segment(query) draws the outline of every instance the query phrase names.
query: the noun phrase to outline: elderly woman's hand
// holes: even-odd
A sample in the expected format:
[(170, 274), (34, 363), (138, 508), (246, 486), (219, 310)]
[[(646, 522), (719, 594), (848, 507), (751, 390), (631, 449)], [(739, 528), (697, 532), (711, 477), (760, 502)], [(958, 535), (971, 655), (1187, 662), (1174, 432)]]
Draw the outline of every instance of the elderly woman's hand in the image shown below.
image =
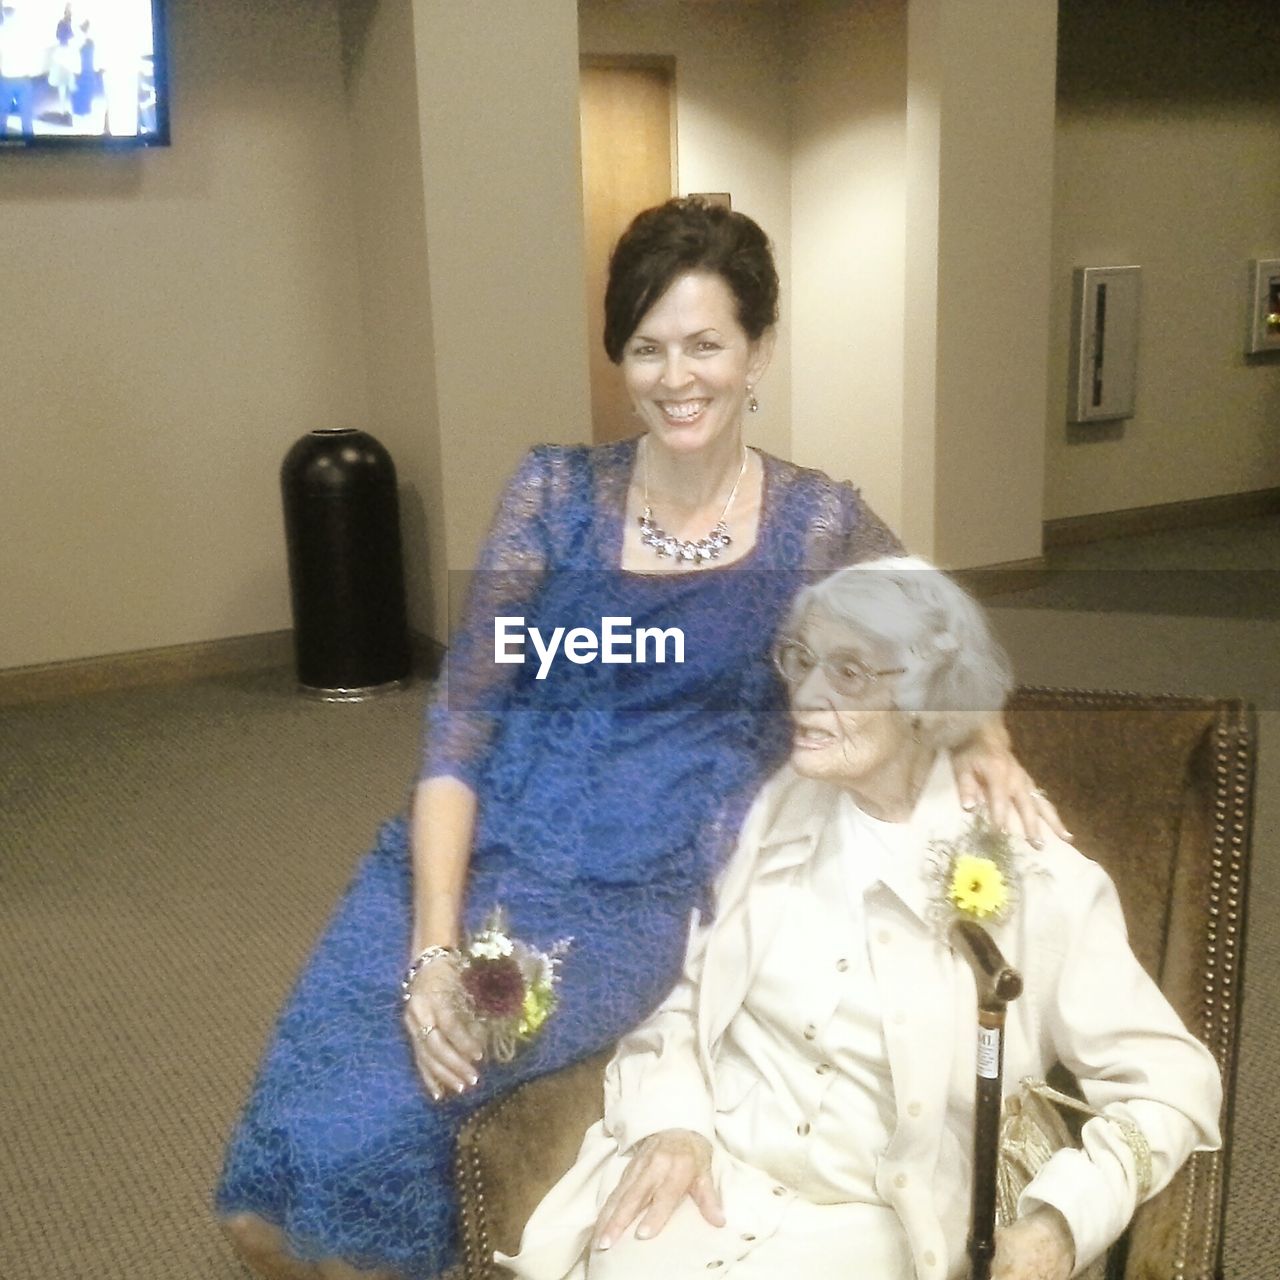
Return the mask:
[(1011, 816), (1015, 815), (1022, 832), (1033, 845), (1040, 848), (1048, 831), (1069, 842), (1073, 838), (1062, 822), (1054, 805), (1038, 788), (1011, 750), (1011, 740), (1002, 718), (992, 719), (968, 741), (952, 751), (960, 802), (968, 810), (984, 798), (992, 823), (1007, 830), (1017, 830), (1011, 824)]
[(707, 1221), (714, 1226), (725, 1226), (724, 1214), (711, 1174), (711, 1145), (703, 1135), (687, 1130), (672, 1128), (642, 1139), (612, 1194), (603, 1205), (591, 1247), (602, 1250), (608, 1249), (643, 1212), (644, 1216), (634, 1232), (638, 1239), (647, 1239), (661, 1231), (685, 1194), (691, 1197)]
[(413, 1045), (418, 1070), (431, 1096), (438, 1102), (446, 1092), (461, 1093), (478, 1082), (476, 1066), (483, 1058), (483, 1045), (466, 1013), (458, 968), (446, 955), (427, 963), (414, 980), (410, 999), (405, 1005), (404, 1021)]
[(1067, 1222), (1057, 1210), (1046, 1206), (996, 1232), (996, 1251), (992, 1265), (992, 1280), (1068, 1280), (1075, 1265), (1074, 1244)]

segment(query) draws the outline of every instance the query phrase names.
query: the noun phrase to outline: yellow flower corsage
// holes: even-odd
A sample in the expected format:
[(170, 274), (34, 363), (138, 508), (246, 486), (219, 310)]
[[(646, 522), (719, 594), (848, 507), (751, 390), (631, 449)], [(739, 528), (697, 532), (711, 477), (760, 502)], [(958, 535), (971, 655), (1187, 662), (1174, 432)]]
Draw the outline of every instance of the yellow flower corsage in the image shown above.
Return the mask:
[(956, 917), (994, 924), (1005, 919), (1016, 904), (1020, 880), (1017, 853), (1007, 833), (991, 825), (980, 813), (958, 838), (948, 841), (935, 841), (930, 844), (930, 856), (926, 863), (926, 874), (934, 885), (932, 909), (936, 922), (944, 932)]

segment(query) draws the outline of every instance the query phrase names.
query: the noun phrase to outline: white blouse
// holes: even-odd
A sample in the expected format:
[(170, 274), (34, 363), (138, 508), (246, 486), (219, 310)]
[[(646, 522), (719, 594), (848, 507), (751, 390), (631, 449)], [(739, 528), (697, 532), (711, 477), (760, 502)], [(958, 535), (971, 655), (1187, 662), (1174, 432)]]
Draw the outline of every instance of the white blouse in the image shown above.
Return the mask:
[[(866, 941), (865, 891), (879, 882), (883, 862), (907, 854), (907, 828), (870, 818), (845, 796), (839, 813), (840, 839), (830, 842), (803, 868), (781, 904), (782, 917), (745, 1001), (727, 1027), (715, 1065), (718, 1098), (733, 1104), (716, 1114), (717, 1135), (727, 1150), (798, 1191), (814, 1203), (884, 1203), (875, 1187), (875, 1171), (896, 1124), (896, 1108), (883, 1026), (883, 1008)], [(815, 942), (818, 962), (829, 981), (815, 981)]]

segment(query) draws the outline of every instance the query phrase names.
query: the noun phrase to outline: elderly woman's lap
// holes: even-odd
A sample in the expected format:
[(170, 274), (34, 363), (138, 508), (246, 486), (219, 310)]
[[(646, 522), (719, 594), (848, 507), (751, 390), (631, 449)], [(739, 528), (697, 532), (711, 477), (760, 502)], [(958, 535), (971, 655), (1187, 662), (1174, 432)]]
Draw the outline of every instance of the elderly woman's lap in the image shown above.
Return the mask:
[(728, 1275), (737, 1280), (777, 1280), (781, 1277), (821, 1276), (825, 1280), (907, 1280), (915, 1274), (910, 1252), (897, 1215), (887, 1206), (859, 1204), (818, 1205), (794, 1196), (763, 1220), (758, 1205), (725, 1197), (726, 1226), (716, 1227), (706, 1221), (691, 1200), (683, 1200), (662, 1232), (649, 1240), (637, 1240), (630, 1232), (606, 1252), (592, 1252), (587, 1261), (585, 1280), (683, 1280)]

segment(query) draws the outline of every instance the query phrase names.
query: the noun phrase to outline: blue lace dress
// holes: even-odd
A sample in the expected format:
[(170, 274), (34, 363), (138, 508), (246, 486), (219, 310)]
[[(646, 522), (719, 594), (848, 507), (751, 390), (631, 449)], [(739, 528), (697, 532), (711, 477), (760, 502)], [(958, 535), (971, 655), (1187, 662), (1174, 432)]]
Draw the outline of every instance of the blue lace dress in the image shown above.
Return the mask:
[[(681, 962), (690, 914), (725, 856), (758, 784), (787, 754), (784, 702), (767, 654), (785, 609), (803, 581), (844, 563), (898, 550), (898, 543), (849, 486), (763, 454), (764, 502), (755, 548), (735, 564), (676, 575), (622, 572), (622, 516), (636, 441), (597, 447), (545, 447), (532, 450), (507, 488), (472, 585), (467, 616), (452, 641), (447, 669), (428, 709), (423, 776), (455, 775), (480, 798), (464, 917), (471, 928), (496, 904), (505, 904), (513, 932), (542, 946), (573, 937), (560, 971), (560, 1006), (537, 1042), (508, 1065), (486, 1064), (476, 1091), (435, 1105), (424, 1093), (403, 1028), (398, 985), (410, 947), (411, 875), (405, 819), (389, 821), (358, 870), (285, 1008), (230, 1146), (216, 1200), (220, 1213), (251, 1211), (280, 1225), (300, 1258), (341, 1257), (360, 1267), (392, 1267), (409, 1280), (431, 1280), (455, 1260), (454, 1137), (465, 1117), (496, 1094), (603, 1048), (645, 1016), (674, 983)], [(519, 617), (546, 637), (558, 626), (600, 629), (606, 616), (684, 634), (683, 663), (669, 642), (665, 662), (617, 663), (553, 661), (544, 674), (528, 641), (524, 664), (495, 662), (494, 618)]]

